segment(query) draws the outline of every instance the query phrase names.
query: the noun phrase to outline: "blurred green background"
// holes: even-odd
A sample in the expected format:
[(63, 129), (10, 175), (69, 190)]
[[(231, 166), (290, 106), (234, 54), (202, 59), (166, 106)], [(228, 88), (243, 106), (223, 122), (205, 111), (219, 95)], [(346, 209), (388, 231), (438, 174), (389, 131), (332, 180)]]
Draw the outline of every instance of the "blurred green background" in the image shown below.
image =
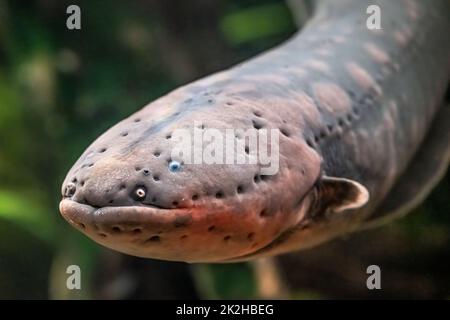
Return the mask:
[[(258, 296), (251, 264), (217, 265), (190, 265), (129, 257), (100, 247), (69, 226), (59, 215), (60, 185), (67, 171), (85, 148), (100, 134), (121, 119), (133, 113), (152, 100), (183, 84), (246, 59), (285, 40), (297, 30), (285, 1), (267, 0), (210, 0), (60, 1), (52, 0), (16, 1), (0, 0), (0, 297), (9, 299), (86, 298), (118, 299), (131, 298), (253, 298)], [(450, 179), (448, 175), (426, 202), (406, 218), (391, 225), (338, 240), (315, 249), (284, 257), (278, 261), (292, 298), (450, 298)], [(365, 269), (369, 264), (378, 264), (382, 270), (382, 290), (375, 292), (367, 290)], [(67, 265), (78, 264), (82, 271), (82, 290), (66, 290)], [(77, 3), (81, 8), (82, 30), (66, 29), (66, 7)]]

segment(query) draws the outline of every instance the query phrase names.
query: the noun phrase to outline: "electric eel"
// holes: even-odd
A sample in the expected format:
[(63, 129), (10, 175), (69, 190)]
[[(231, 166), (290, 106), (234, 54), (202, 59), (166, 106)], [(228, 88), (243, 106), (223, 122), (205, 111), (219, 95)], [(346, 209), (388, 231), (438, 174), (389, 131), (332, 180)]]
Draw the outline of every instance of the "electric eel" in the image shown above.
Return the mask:
[[(450, 1), (384, 0), (317, 1), (312, 17), (301, 30), (286, 42), (243, 63), (183, 86), (158, 99), (108, 130), (90, 145), (68, 173), (62, 187), (61, 215), (75, 228), (102, 245), (130, 255), (166, 260), (193, 262), (235, 262), (276, 255), (311, 247), (344, 234), (382, 224), (403, 215), (421, 203), (445, 173), (450, 161), (450, 109), (444, 100), (450, 77)], [(278, 152), (277, 172), (268, 172), (262, 163), (249, 160), (257, 158), (262, 149), (250, 150), (249, 138), (236, 133), (235, 156), (248, 161), (244, 163), (227, 163), (187, 162), (175, 156), (173, 150), (180, 143), (176, 136), (180, 129), (192, 137), (213, 128), (216, 132), (279, 131), (278, 141), (267, 139), (268, 149)], [(380, 9), (380, 28), (369, 28), (367, 8), (373, 4)]]

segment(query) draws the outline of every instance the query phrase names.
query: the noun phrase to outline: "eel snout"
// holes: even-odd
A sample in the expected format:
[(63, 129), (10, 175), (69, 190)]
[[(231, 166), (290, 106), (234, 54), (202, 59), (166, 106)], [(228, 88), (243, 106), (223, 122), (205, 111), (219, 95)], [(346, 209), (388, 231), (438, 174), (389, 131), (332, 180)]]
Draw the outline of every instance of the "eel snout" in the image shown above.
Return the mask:
[[(98, 160), (95, 165), (69, 174), (62, 188), (63, 199), (60, 204), (60, 213), (73, 226), (98, 243), (118, 251), (137, 256), (168, 260), (195, 262), (221, 261), (245, 255), (258, 250), (269, 244), (287, 227), (284, 215), (266, 211), (264, 207), (264, 199), (256, 193), (250, 192), (227, 197), (201, 197), (197, 199), (190, 198), (175, 204), (167, 201), (156, 202), (152, 197), (161, 195), (154, 184), (162, 182), (144, 183), (150, 178), (141, 170), (137, 171), (125, 161), (108, 158)], [(165, 194), (175, 194), (177, 199), (186, 199), (188, 194), (193, 194), (193, 185), (187, 183), (181, 188), (174, 188)]]
[[(253, 180), (254, 173), (235, 166), (227, 167), (230, 172), (222, 170), (222, 175), (206, 175), (221, 180), (213, 185), (223, 184), (219, 190), (208, 195), (210, 188), (203, 189), (207, 181), (202, 174), (210, 172), (194, 166), (186, 166), (180, 171), (172, 172), (170, 167), (175, 162), (165, 161), (166, 168), (161, 168), (156, 165), (136, 165), (136, 159), (141, 157), (124, 158), (114, 155), (97, 158), (92, 166), (82, 164), (87, 161), (82, 159), (68, 174), (62, 188), (63, 199), (60, 205), (60, 212), (67, 221), (80, 231), (100, 244), (118, 251), (136, 256), (166, 260), (193, 262), (219, 262), (247, 255), (268, 245), (298, 220), (297, 215), (284, 215), (282, 207), (274, 205), (256, 190), (258, 185), (267, 184), (265, 180)], [(247, 180), (254, 184), (253, 188), (239, 180)], [(199, 170), (198, 174), (192, 174), (191, 170)]]

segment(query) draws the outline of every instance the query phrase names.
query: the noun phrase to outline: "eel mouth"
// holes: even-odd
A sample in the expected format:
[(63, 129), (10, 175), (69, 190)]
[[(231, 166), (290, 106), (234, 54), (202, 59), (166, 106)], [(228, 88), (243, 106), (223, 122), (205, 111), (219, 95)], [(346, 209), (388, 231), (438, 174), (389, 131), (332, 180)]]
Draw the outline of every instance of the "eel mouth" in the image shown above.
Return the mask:
[(114, 250), (135, 256), (174, 261), (197, 262), (220, 262), (252, 253), (271, 243), (281, 232), (282, 227), (276, 222), (261, 221), (255, 213), (250, 211), (238, 214), (228, 207), (205, 208), (199, 207), (172, 209), (166, 209), (153, 206), (115, 206), (98, 208), (68, 199), (63, 199), (60, 203), (60, 211), (63, 217), (74, 227), (98, 243)]

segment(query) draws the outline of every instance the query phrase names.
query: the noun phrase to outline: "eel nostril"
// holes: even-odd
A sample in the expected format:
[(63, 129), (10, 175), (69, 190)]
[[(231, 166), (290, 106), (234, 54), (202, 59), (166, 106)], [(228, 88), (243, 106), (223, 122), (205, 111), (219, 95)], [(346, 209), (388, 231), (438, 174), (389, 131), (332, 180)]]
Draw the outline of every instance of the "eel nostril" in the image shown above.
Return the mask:
[(73, 182), (69, 182), (71, 183), (68, 183), (65, 189), (64, 196), (66, 197), (70, 197), (74, 195), (76, 191), (76, 186)]

